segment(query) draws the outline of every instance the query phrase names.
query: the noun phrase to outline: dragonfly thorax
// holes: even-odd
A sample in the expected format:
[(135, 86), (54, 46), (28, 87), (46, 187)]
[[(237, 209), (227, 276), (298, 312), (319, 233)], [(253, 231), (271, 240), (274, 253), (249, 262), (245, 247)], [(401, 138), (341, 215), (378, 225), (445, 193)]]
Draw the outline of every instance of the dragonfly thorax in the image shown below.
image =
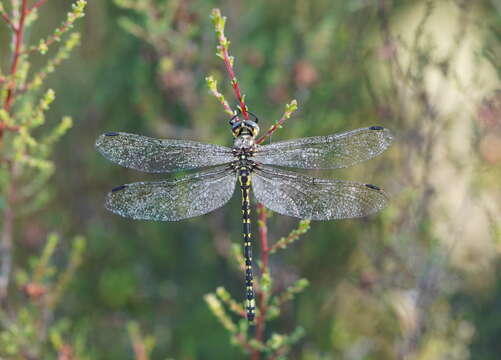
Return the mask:
[(254, 149), (256, 144), (255, 143), (255, 137), (251, 135), (242, 135), (235, 138), (234, 144), (233, 148), (234, 152), (240, 152), (245, 151), (252, 152)]

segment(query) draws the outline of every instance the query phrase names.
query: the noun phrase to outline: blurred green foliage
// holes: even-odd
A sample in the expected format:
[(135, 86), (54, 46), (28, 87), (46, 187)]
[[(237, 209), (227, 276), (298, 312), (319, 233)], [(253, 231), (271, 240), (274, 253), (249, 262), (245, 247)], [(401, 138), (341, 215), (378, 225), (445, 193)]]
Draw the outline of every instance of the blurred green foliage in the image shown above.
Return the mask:
[[(293, 334), (302, 340), (290, 348), (289, 359), (497, 359), (499, 352), (501, 278), (498, 274), (500, 245), (501, 99), (498, 91), (501, 9), (496, 1), (374, 1), (293, 0), (281, 1), (139, 0), (93, 1), (86, 5), (86, 17), (76, 22), (80, 36), (53, 32), (71, 9), (66, 0), (48, 0), (35, 14), (25, 35), (26, 45), (35, 47), (14, 81), (27, 86), (9, 111), (0, 111), (1, 123), (11, 126), (23, 125), (23, 131), (5, 131), (1, 146), (2, 236), (6, 233), (6, 217), (12, 221), (13, 255), (11, 281), (0, 324), (0, 358), (113, 359), (248, 359), (230, 340), (226, 330), (211, 313), (204, 298), (215, 307), (227, 293), (239, 301), (242, 277), (231, 244), (240, 250), (240, 200), (236, 196), (227, 206), (206, 216), (177, 223), (136, 222), (107, 213), (102, 206), (104, 194), (115, 185), (159, 177), (123, 169), (100, 158), (93, 146), (96, 137), (105, 131), (118, 130), (168, 138), (184, 138), (226, 145), (232, 144), (226, 115), (207, 87), (205, 78), (211, 74), (231, 106), (236, 104), (222, 63), (215, 55), (216, 40), (209, 14), (217, 6), (228, 17), (226, 28), (238, 78), (250, 110), (258, 115), (263, 130), (281, 117), (284, 104), (297, 98), (298, 110), (270, 140), (326, 134), (376, 124), (393, 129), (398, 141), (383, 157), (354, 168), (316, 176), (356, 179), (382, 185), (392, 196), (391, 206), (371, 219), (310, 223), (310, 230), (271, 259), (271, 276), (274, 292), (291, 291), (308, 279), (309, 285), (266, 327), (270, 347), (283, 341), (279, 334)], [(6, 102), (12, 53), (11, 32), (5, 22), (0, 29), (2, 102)], [(272, 245), (299, 225), (297, 220), (275, 215), (267, 220)], [(23, 169), (15, 181), (17, 202), (11, 206), (12, 163)], [(2, 1), (8, 15), (20, 1)], [(47, 320), (45, 310), (53, 296), (57, 299)], [(43, 290), (42, 303), (31, 295)], [(47, 40), (61, 36), (60, 46)], [(85, 235), (85, 255), (81, 238), (73, 234)]]

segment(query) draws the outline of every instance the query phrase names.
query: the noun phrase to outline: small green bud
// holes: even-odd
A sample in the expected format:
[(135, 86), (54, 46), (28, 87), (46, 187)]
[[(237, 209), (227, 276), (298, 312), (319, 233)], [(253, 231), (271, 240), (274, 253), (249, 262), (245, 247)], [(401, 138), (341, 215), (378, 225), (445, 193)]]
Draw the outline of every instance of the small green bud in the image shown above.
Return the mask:
[(173, 70), (175, 66), (174, 62), (171, 57), (165, 56), (163, 56), (160, 61), (160, 70), (162, 74), (168, 73), (169, 72)]
[(38, 52), (39, 50), (40, 54), (45, 55), (47, 53), (48, 49), (48, 47), (46, 43), (43, 39), (41, 39), (38, 46)]
[(293, 99), (295, 100), (290, 101), (292, 102), (286, 105), (286, 107), (285, 114), (286, 118), (290, 118), (291, 114), (297, 110), (298, 106), (297, 100)]
[(286, 337), (283, 335), (282, 335), (275, 333), (274, 332), (268, 342), (268, 344), (271, 348), (275, 350), (281, 347), (285, 344)]

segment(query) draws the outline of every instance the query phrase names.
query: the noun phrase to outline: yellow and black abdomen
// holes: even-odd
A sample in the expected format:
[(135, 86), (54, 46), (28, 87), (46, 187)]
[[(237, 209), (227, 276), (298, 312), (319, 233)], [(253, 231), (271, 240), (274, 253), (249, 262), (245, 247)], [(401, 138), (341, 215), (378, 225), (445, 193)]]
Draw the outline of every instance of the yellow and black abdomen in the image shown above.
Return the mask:
[(250, 194), (251, 178), (249, 169), (246, 166), (242, 166), (239, 170), (239, 180), (242, 196), (242, 208), (243, 230), (244, 250), (245, 272), (245, 285), (246, 311), (248, 321), (253, 321), (255, 316), (255, 298), (253, 284), (252, 259), (251, 227), (250, 216)]

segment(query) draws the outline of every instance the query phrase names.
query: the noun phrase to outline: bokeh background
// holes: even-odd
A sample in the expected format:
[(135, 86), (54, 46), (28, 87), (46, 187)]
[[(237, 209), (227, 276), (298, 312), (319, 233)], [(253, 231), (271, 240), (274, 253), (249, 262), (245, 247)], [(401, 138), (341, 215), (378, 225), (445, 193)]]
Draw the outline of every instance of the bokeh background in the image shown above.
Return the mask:
[[(22, 202), (14, 205), (12, 278), (0, 321), (1, 355), (7, 359), (142, 359), (140, 346), (151, 348), (150, 359), (248, 359), (207, 306), (203, 296), (223, 285), (236, 299), (240, 299), (243, 274), (236, 267), (230, 244), (240, 244), (240, 199), (236, 195), (228, 205), (206, 216), (175, 223), (135, 221), (114, 216), (103, 208), (103, 196), (113, 187), (127, 182), (163, 178), (122, 168), (103, 159), (94, 149), (94, 140), (105, 131), (123, 131), (163, 138), (181, 138), (226, 145), (233, 143), (226, 114), (206, 86), (205, 77), (213, 74), (230, 103), (236, 104), (221, 60), (215, 56), (216, 39), (209, 14), (217, 6), (228, 18), (226, 30), (237, 73), (250, 110), (258, 115), (263, 130), (280, 118), (285, 104), (296, 98), (300, 108), (271, 141), (332, 133), (373, 125), (389, 127), (395, 134), (395, 144), (382, 156), (353, 168), (314, 175), (364, 181), (382, 186), (392, 197), (389, 207), (371, 218), (311, 223), (311, 230), (271, 260), (271, 274), (277, 291), (304, 277), (311, 283), (267, 327), (266, 338), (302, 327), (305, 333), (284, 359), (423, 359), (499, 359), (501, 330), (500, 223), (501, 185), (501, 82), (501, 1), (299, 0), (210, 1), (138, 0), (90, 1), (76, 27), (81, 34), (81, 46), (49, 76), (43, 87), (55, 90), (56, 98), (46, 116), (47, 127), (53, 127), (63, 115), (73, 116), (74, 126), (53, 148), (54, 174), (39, 190), (46, 199), (32, 211), (24, 211)], [(85, 250), (57, 306), (49, 311), (42, 305), (53, 274), (68, 266), (72, 245), (85, 237)], [(39, 9), (37, 22), (26, 35), (26, 42), (34, 44), (62, 22), (71, 7), (68, 0), (50, 0)], [(30, 282), (23, 280), (39, 262), (52, 232), (60, 238), (45, 274)], [(275, 215), (268, 222), (271, 243), (296, 227), (299, 220)], [(4, 23), (0, 31), (3, 72), (10, 65), (10, 34)], [(33, 55), (31, 70), (45, 64), (45, 56)], [(9, 200), (3, 183), (2, 205)], [(40, 294), (26, 286), (41, 285)]]

